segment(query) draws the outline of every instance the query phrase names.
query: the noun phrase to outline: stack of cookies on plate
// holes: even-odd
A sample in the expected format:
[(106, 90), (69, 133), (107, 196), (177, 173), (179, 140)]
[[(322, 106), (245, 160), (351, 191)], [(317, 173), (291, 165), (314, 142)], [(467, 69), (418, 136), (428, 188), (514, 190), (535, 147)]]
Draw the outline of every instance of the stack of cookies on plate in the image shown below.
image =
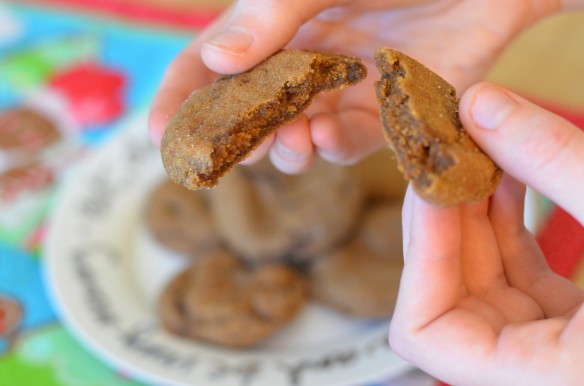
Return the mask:
[(211, 85), (192, 92), (168, 124), (161, 145), (162, 161), (171, 180), (190, 189), (217, 187), (209, 191), (189, 191), (178, 185), (164, 184), (153, 194), (149, 209), (149, 221), (155, 237), (169, 247), (193, 256), (191, 267), (172, 281), (160, 298), (161, 321), (169, 331), (195, 339), (231, 346), (250, 346), (273, 334), (299, 313), (307, 299), (314, 299), (345, 314), (366, 318), (383, 318), (392, 314), (402, 267), (401, 205), (406, 183), (399, 173), (411, 180), (418, 195), (435, 205), (446, 206), (481, 200), (493, 193), (501, 176), (501, 169), (469, 138), (458, 117), (458, 101), (454, 87), (417, 61), (395, 50), (379, 49), (374, 56), (382, 78), (376, 85), (384, 136), (397, 157), (397, 165), (388, 153), (380, 153), (349, 169), (321, 162), (304, 175), (290, 176), (279, 173), (267, 162), (248, 167), (236, 166), (269, 135), (304, 112), (317, 94), (356, 85), (366, 77), (367, 69), (359, 58), (330, 53), (290, 50), (283, 50), (242, 74), (219, 76)]
[(385, 318), (392, 314), (402, 267), (401, 206), (406, 184), (395, 168), (387, 165), (395, 162), (388, 152), (380, 152), (353, 167), (345, 167), (319, 162), (307, 173), (296, 176), (284, 175), (266, 161), (250, 166), (236, 166), (214, 189), (192, 191), (169, 181), (164, 181), (152, 192), (146, 210), (146, 219), (152, 234), (159, 243), (190, 258), (190, 266), (167, 285), (160, 297), (159, 310), (161, 323), (171, 333), (197, 340), (235, 347), (251, 346), (276, 333), (300, 312), (307, 301), (314, 300), (333, 308), (342, 314), (371, 319)]

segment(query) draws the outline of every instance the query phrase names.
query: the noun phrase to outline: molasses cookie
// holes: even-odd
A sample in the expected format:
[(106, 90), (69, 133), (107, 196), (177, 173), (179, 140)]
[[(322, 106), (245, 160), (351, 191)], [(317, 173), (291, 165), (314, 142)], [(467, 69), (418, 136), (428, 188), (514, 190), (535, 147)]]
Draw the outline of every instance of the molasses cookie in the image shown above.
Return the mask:
[(222, 238), (229, 247), (250, 262), (273, 260), (288, 258), (296, 261), (310, 259), (343, 241), (355, 227), (361, 213), (363, 202), (361, 187), (348, 169), (321, 161), (317, 162), (307, 173), (294, 176), (284, 174), (275, 169), (269, 161), (263, 160), (256, 164), (248, 166), (239, 166), (223, 178), (221, 183), (209, 193), (211, 211)]
[(231, 347), (246, 347), (251, 346), (272, 335), (296, 315), (305, 303), (307, 292), (305, 280), (292, 268), (279, 264), (263, 265), (255, 269), (247, 269), (238, 259), (226, 252), (220, 250), (196, 262), (188, 269), (179, 275), (167, 286), (159, 300), (159, 308), (162, 325), (171, 333), (197, 340), (205, 341)]
[(401, 222), (401, 204), (379, 204), (367, 211), (362, 227), (355, 237), (340, 247), (316, 260), (310, 268), (310, 280), (313, 296), (318, 300), (345, 314), (367, 318), (383, 318), (392, 314), (395, 305), (403, 264), (402, 255)]
[(53, 122), (44, 116), (32, 110), (24, 108), (14, 108), (0, 113), (0, 150), (11, 150), (18, 149), (31, 152), (38, 151), (56, 142), (61, 136), (59, 131)]
[(477, 201), (487, 197), (494, 192), (502, 174), (501, 170), (475, 143), (465, 131), (458, 117), (458, 108), (459, 102), (454, 88), (439, 76), (413, 59), (397, 51), (389, 49), (380, 49), (375, 54), (377, 66), (382, 75), (381, 81), (376, 84), (377, 97), (381, 107), (381, 120), (387, 141), (397, 156), (400, 170), (408, 180), (412, 180), (415, 191), (424, 199), (436, 205), (447, 206), (465, 202)]
[(214, 187), (219, 178), (250, 153), (269, 134), (305, 111), (317, 93), (335, 89), (341, 89), (359, 82), (366, 76), (366, 68), (358, 58), (326, 53), (291, 50), (283, 50), (251, 69), (241, 74), (219, 76), (211, 85), (193, 92), (168, 124), (161, 143), (162, 161), (171, 179), (191, 189)]
[(172, 250), (191, 255), (203, 254), (218, 246), (219, 242), (217, 232), (205, 201), (204, 192), (190, 191), (182, 186), (166, 180), (154, 189), (147, 204), (146, 217), (147, 225), (155, 239), (163, 245)]

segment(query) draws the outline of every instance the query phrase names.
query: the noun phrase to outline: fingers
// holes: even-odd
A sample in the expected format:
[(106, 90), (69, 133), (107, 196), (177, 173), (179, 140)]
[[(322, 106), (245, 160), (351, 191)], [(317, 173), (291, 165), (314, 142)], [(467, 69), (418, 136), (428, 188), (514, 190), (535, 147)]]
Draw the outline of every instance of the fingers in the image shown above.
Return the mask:
[(552, 317), (564, 315), (584, 300), (583, 292), (571, 282), (557, 275), (551, 271), (535, 240), (523, 224), (523, 205), (525, 194), (525, 186), (508, 175), (504, 175), (497, 190), (491, 199), (491, 205), (489, 213), (499, 248), (506, 276), (510, 286), (517, 288), (536, 301), (546, 317)]
[(239, 0), (234, 6), (233, 11), (226, 24), (203, 44), (201, 52), (204, 63), (212, 70), (219, 73), (237, 73), (247, 70), (286, 45), (304, 23), (325, 9), (335, 4), (336, 0), (296, 0), (292, 3), (283, 1), (271, 0)]
[(461, 99), (460, 110), (460, 117), (465, 128), (481, 148), (487, 153), (507, 172), (519, 180), (531, 186), (548, 197), (568, 211), (584, 225), (584, 206), (581, 201), (584, 196), (584, 185), (581, 180), (584, 175), (584, 133), (568, 122), (534, 105), (522, 98), (496, 85), (481, 82), (467, 90)]
[[(389, 341), (392, 349), (401, 356), (434, 375), (447, 379), (449, 364), (464, 358), (467, 364), (482, 363), (477, 358), (494, 338), (496, 332), (492, 326), (474, 313), (457, 306), (463, 295), (460, 263), (461, 243), (459, 207), (437, 208), (425, 202), (415, 194), (410, 185), (404, 202), (403, 215), (405, 260), (396, 307), (390, 324)], [(489, 314), (491, 320), (500, 330), (501, 316), (488, 305), (480, 302), (474, 305), (481, 307), (481, 315)], [(466, 378), (471, 372), (477, 374), (477, 369), (470, 365), (457, 373)], [(452, 378), (447, 380), (452, 382), (458, 380)], [(470, 303), (469, 307), (475, 310)], [(473, 349), (467, 350), (470, 345)]]
[(153, 100), (149, 116), (149, 131), (152, 142), (159, 147), (166, 127), (170, 119), (176, 112), (191, 92), (209, 83), (213, 76), (211, 72), (203, 66), (197, 55), (190, 50), (185, 50), (177, 57), (167, 70), (160, 87)]
[(462, 258), (462, 269), (465, 285), (470, 293), (479, 295), (489, 291), (496, 287), (505, 287), (507, 284), (505, 278), (495, 235), (488, 215), (489, 205), (489, 200), (485, 199), (478, 203), (463, 204), (460, 208), (461, 216), (460, 220), (461, 224), (462, 244), (461, 248)]
[(489, 215), (490, 201), (486, 199), (481, 202), (461, 205), (460, 210), (461, 214), (462, 254), (462, 269), (464, 281), (468, 294), (474, 295), (489, 304), (501, 314), (509, 322), (517, 322), (528, 321), (541, 318), (543, 314), (538, 304), (523, 292), (509, 286), (506, 277), (497, 238)]
[[(294, 130), (287, 127), (279, 129), (277, 134), (278, 138), (274, 151), (270, 153), (272, 161), (280, 170), (289, 173), (295, 173), (307, 170), (316, 155), (329, 162), (340, 165), (348, 165), (356, 163), (377, 150), (384, 144), (383, 136), (374, 94), (370, 92), (372, 88), (372, 80), (366, 80), (348, 91), (333, 92), (318, 96), (306, 112), (309, 119), (305, 121), (305, 125), (296, 125)], [(278, 145), (283, 145), (282, 151), (278, 151)], [(310, 138), (310, 144), (303, 141)], [(302, 126), (302, 133), (298, 132)]]
[(346, 165), (354, 164), (382, 147), (384, 142), (378, 115), (363, 109), (354, 108), (339, 111), (337, 115), (327, 113), (319, 114), (311, 118), (312, 141), (319, 156), (324, 159), (335, 164)]
[(204, 65), (200, 56), (200, 49), (203, 41), (211, 35), (215, 34), (218, 30), (222, 29), (231, 11), (228, 10), (174, 59), (167, 69), (165, 73), (158, 91), (154, 98), (150, 111), (149, 118), (149, 131), (151, 140), (156, 146), (160, 146), (161, 140), (168, 122), (191, 92), (210, 83), (216, 75)]
[[(396, 308), (392, 320), (391, 335), (399, 339), (404, 336), (411, 335), (454, 307), (461, 295), (460, 238), (460, 230), (459, 211), (458, 207), (446, 208), (437, 208), (425, 202), (414, 193), (406, 198), (412, 202), (406, 205), (406, 209), (411, 205), (409, 220), (405, 219), (410, 229), (405, 231), (407, 246), (405, 253), (405, 261)], [(405, 210), (404, 215), (408, 214)]]
[(403, 252), (403, 256), (405, 257), (407, 253), (409, 247), (409, 243), (411, 226), (411, 218), (413, 203), (414, 193), (412, 184), (408, 184), (407, 190), (406, 191), (402, 208), (402, 228), (403, 246), (402, 244)]
[(549, 266), (530, 232), (525, 228), (523, 220), (525, 192), (525, 186), (509, 175), (504, 174), (498, 187), (491, 199), (491, 204), (489, 215), (501, 253), (502, 261), (505, 267), (507, 277), (511, 285), (520, 288), (526, 288), (549, 271)]
[(297, 119), (277, 131), (275, 140), (270, 150), (270, 159), (275, 167), (281, 171), (288, 174), (297, 174), (306, 171), (311, 165), (314, 159), (314, 153), (311, 139), (308, 119), (304, 114)]
[[(568, 342), (566, 343), (576, 343), (581, 346), (584, 335), (584, 307), (581, 303), (574, 311), (572, 316), (568, 322), (565, 328), (560, 337), (560, 338)], [(580, 339), (575, 340), (574, 337), (578, 337)]]
[[(342, 165), (354, 164), (380, 148), (384, 143), (379, 125), (379, 118), (367, 111), (356, 108), (351, 108), (335, 114), (323, 110), (308, 118), (304, 115), (278, 130), (273, 145), (269, 151), (270, 158), (275, 167), (285, 173), (292, 174), (302, 173), (312, 165), (316, 155), (332, 163)], [(259, 155), (266, 154), (255, 150), (252, 160), (256, 160)]]
[(584, 2), (581, 0), (563, 0), (561, 1), (562, 9), (565, 10), (570, 11), (579, 10), (583, 10), (584, 8)]

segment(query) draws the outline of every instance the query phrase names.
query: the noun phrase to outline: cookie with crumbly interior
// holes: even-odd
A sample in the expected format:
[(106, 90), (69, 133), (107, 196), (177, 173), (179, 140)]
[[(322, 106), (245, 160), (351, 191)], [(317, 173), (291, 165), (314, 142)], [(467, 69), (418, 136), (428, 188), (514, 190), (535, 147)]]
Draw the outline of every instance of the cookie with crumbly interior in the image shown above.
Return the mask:
[(294, 50), (282, 50), (250, 70), (240, 74), (219, 76), (212, 84), (191, 94), (168, 124), (161, 143), (161, 151), (163, 163), (170, 179), (191, 189), (209, 188), (217, 185), (218, 179), (259, 145), (265, 137), (306, 110), (316, 94), (325, 91), (344, 88), (359, 82), (366, 77), (366, 68), (358, 58), (335, 54)]
[(459, 103), (454, 87), (429, 69), (410, 57), (397, 51), (385, 48), (375, 52), (375, 60), (382, 77), (376, 85), (377, 96), (381, 109), (381, 119), (386, 140), (397, 155), (399, 168), (406, 178), (412, 181), (415, 191), (425, 200), (439, 206), (448, 206), (466, 202), (478, 201), (489, 196), (495, 191), (502, 174), (501, 170), (476, 144), (465, 131), (458, 117), (458, 107)]

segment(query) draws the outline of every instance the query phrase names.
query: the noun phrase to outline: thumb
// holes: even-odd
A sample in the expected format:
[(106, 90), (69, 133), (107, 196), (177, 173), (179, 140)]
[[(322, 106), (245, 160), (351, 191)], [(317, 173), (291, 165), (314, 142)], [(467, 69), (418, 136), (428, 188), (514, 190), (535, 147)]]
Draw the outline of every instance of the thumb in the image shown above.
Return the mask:
[(540, 108), (506, 89), (489, 83), (479, 83), (466, 91), (461, 98), (460, 109), (460, 117), (464, 127), (481, 148), (503, 169), (517, 179), (539, 191), (573, 215), (580, 223), (584, 225), (584, 134), (575, 126), (560, 117)]
[(337, 0), (299, 0), (289, 1), (267, 0), (239, 0), (233, 7), (231, 14), (223, 29), (204, 43), (201, 49), (202, 59), (207, 66), (215, 72), (224, 74), (237, 73), (247, 70), (286, 45), (290, 41), (305, 22), (327, 8), (335, 4)]

